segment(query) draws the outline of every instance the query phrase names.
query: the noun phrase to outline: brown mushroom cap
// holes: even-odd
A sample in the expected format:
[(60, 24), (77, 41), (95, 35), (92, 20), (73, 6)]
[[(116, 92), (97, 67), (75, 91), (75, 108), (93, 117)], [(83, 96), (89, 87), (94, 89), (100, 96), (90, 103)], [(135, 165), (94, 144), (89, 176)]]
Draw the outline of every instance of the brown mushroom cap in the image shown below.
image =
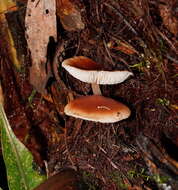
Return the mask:
[(106, 71), (102, 70), (102, 65), (101, 65), (86, 57), (82, 56), (78, 56), (71, 58), (67, 59), (62, 62), (62, 67), (63, 67), (74, 77), (81, 81), (89, 83), (104, 84), (115, 84), (120, 83), (127, 79), (129, 76), (133, 75), (131, 72), (127, 71)]
[(104, 123), (112, 123), (125, 119), (129, 117), (131, 112), (129, 108), (123, 104), (114, 100), (110, 98), (108, 98), (98, 95), (94, 95), (90, 96), (87, 96), (81, 97), (70, 102), (65, 106), (64, 110), (65, 114), (71, 116), (82, 119), (86, 120), (99, 122)]

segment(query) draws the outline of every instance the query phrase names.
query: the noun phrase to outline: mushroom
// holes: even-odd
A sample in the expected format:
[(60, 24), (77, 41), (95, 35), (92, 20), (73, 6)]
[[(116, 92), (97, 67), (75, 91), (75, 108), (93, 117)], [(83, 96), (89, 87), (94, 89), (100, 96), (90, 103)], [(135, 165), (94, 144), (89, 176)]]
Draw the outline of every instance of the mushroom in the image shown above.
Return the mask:
[(84, 96), (76, 99), (70, 102), (65, 106), (64, 110), (65, 114), (71, 116), (82, 119), (92, 121), (104, 123), (113, 123), (127, 118), (130, 116), (131, 112), (129, 108), (123, 104), (114, 100), (110, 98), (108, 98), (98, 95), (92, 95), (90, 96)]
[(74, 77), (84, 82), (91, 83), (92, 89), (94, 94), (101, 95), (101, 90), (100, 92), (99, 84), (115, 84), (120, 83), (127, 79), (129, 76), (133, 75), (131, 72), (127, 71), (108, 71), (102, 70), (102, 65), (101, 65), (86, 57), (82, 56), (75, 56), (75, 57), (67, 59), (62, 62), (62, 67), (63, 67)]
[(112, 99), (101, 96), (101, 92), (98, 84), (115, 84), (120, 83), (127, 79), (129, 76), (134, 75), (128, 71), (106, 71), (102, 70), (102, 66), (101, 65), (86, 57), (82, 56), (77, 56), (72, 58), (67, 59), (62, 62), (62, 66), (74, 77), (84, 82), (91, 83), (94, 95), (81, 97), (77, 99), (73, 100), (66, 105), (64, 109), (65, 114), (71, 116), (82, 119), (104, 123), (113, 123), (125, 119), (129, 117), (131, 112), (129, 108), (123, 104)]

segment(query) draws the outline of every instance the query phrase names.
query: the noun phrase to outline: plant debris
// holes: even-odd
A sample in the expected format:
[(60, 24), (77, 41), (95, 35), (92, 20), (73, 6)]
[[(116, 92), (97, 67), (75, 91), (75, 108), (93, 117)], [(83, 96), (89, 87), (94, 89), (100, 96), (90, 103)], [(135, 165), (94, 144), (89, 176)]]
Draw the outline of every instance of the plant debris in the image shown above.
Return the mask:
[[(46, 32), (50, 24), (41, 26), (40, 30), (45, 33), (45, 43), (39, 43), (43, 50), (42, 60), (37, 62), (43, 65), (38, 68), (40, 77), (33, 76), (34, 81), (40, 89), (45, 89), (46, 94), (37, 92), (33, 94), (34, 90), (30, 83), (32, 83), (30, 76), (31, 72), (30, 64), (34, 65), (35, 60), (32, 55), (32, 61), (23, 63), (24, 72), (18, 72), (4, 49), (8, 44), (0, 44), (0, 76), (4, 97), (5, 109), (11, 126), (17, 136), (32, 152), (37, 163), (44, 169), (44, 159), (47, 163), (49, 177), (55, 174), (63, 168), (73, 168), (81, 175), (88, 189), (116, 190), (129, 189), (178, 189), (178, 160), (177, 155), (178, 143), (176, 85), (177, 85), (178, 42), (176, 29), (178, 20), (177, 10), (178, 6), (175, 0), (168, 1), (144, 0), (123, 1), (107, 0), (76, 0), (70, 2), (77, 10), (76, 5), (83, 10), (78, 12), (77, 21), (83, 26), (78, 30), (68, 30), (63, 23), (61, 16), (57, 17), (58, 31), (57, 45), (50, 69), (51, 77), (47, 81), (44, 66), (46, 62), (45, 53), (48, 41)], [(92, 94), (91, 86), (78, 80), (73, 77), (61, 67), (62, 61), (73, 56), (85, 56), (94, 60), (108, 70), (126, 70), (133, 72), (134, 76), (123, 83), (115, 85), (102, 85), (101, 89), (103, 96), (109, 97), (128, 105), (132, 113), (129, 118), (118, 123), (104, 124), (77, 119), (65, 115), (63, 111), (65, 105), (74, 98)], [(18, 27), (24, 23), (21, 19), (14, 27)], [(18, 37), (24, 40), (25, 36), (14, 35), (14, 40)], [(36, 36), (33, 32), (30, 36), (36, 40)], [(67, 20), (72, 17), (68, 15)], [(28, 22), (30, 28), (32, 23)], [(9, 12), (7, 15), (13, 14)], [(13, 23), (13, 19), (9, 22)]]
[(57, 7), (57, 16), (59, 16), (61, 24), (62, 24), (65, 30), (69, 31), (73, 31), (80, 30), (84, 29), (85, 26), (83, 22), (82, 21), (81, 14), (78, 6), (74, 4), (75, 3), (69, 0), (58, 0), (56, 1)]
[(42, 93), (45, 93), (45, 87), (48, 80), (50, 76), (50, 61), (52, 60), (48, 60), (47, 53), (47, 46), (49, 41), (50, 43), (50, 39), (54, 38), (56, 40), (57, 36), (56, 19), (56, 11), (55, 0), (52, 0), (49, 2), (45, 0), (43, 1), (35, 0), (33, 1), (28, 1), (27, 6), (25, 21), (26, 33), (27, 44), (31, 54), (32, 65), (30, 69), (30, 82), (36, 89), (37, 90)]

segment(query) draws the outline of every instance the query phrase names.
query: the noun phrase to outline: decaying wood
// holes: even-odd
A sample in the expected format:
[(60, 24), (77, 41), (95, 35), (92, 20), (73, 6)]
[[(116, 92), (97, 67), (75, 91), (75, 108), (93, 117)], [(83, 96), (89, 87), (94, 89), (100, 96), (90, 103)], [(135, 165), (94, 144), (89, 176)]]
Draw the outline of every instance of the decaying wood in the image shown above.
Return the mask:
[(30, 69), (30, 82), (39, 92), (44, 93), (45, 91), (45, 87), (50, 74), (47, 74), (47, 70), (46, 67), (51, 63), (46, 63), (48, 62), (47, 57), (47, 47), (50, 37), (52, 37), (56, 40), (57, 36), (56, 17), (56, 4), (55, 0), (48, 1), (46, 0), (45, 1), (35, 0), (33, 1), (29, 0), (27, 4), (27, 8), (25, 20), (26, 32), (26, 37), (28, 45), (28, 47), (31, 53), (32, 65)]

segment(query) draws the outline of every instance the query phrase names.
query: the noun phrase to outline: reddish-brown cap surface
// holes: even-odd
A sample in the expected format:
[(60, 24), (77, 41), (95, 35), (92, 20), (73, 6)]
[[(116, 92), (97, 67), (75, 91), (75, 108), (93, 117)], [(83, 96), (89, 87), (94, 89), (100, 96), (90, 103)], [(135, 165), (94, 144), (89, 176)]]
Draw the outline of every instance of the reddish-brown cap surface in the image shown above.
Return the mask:
[(84, 82), (90, 83), (103, 84), (115, 84), (120, 83), (127, 79), (129, 76), (133, 75), (131, 72), (127, 71), (106, 71), (102, 70), (102, 65), (101, 65), (86, 57), (82, 56), (78, 56), (71, 58), (67, 59), (62, 62), (62, 67), (63, 67), (74, 77)]
[(114, 100), (110, 98), (108, 98), (98, 95), (93, 95), (91, 96), (87, 96), (81, 97), (70, 102), (66, 105), (64, 110), (65, 114), (71, 116), (82, 119), (104, 123), (111, 123), (119, 121), (125, 119), (129, 117), (131, 112), (129, 108), (123, 104)]

